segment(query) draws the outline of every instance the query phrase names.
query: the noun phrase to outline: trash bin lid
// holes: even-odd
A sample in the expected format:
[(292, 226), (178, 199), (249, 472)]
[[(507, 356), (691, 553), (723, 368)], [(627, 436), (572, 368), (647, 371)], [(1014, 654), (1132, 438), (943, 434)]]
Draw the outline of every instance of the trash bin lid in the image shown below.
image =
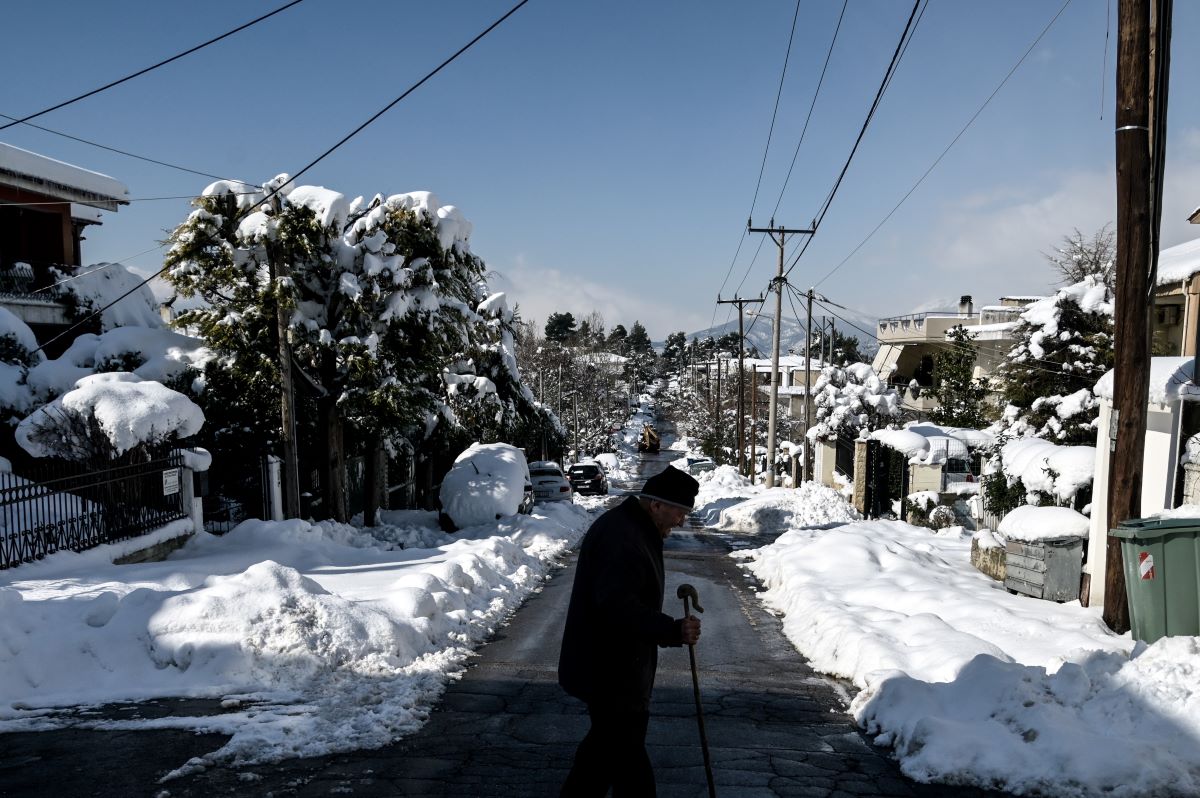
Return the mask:
[(1176, 532), (1200, 532), (1200, 518), (1146, 518), (1142, 519), (1130, 519), (1122, 522), (1116, 527), (1109, 530), (1109, 536), (1121, 539), (1144, 539), (1157, 537)]

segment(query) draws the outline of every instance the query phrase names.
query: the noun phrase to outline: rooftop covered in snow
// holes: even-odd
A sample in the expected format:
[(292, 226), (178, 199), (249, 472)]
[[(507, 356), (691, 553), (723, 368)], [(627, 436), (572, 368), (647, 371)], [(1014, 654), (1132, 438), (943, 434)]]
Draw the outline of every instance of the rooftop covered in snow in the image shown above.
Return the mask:
[(115, 212), (119, 206), (129, 203), (129, 190), (124, 184), (111, 177), (0, 142), (0, 184), (80, 204)]

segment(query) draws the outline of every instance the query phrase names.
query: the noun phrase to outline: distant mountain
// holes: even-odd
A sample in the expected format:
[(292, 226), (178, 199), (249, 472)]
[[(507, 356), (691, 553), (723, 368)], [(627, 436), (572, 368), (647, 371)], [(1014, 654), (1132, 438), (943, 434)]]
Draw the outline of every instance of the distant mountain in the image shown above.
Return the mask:
[[(852, 311), (838, 309), (838, 314), (843, 319), (834, 319), (835, 326), (842, 335), (858, 338), (860, 351), (869, 356), (878, 349), (877, 340), (873, 337), (878, 321), (877, 317), (863, 315)], [(773, 314), (745, 318), (744, 324), (747, 345), (756, 347), (762, 356), (767, 357), (771, 354), (773, 327)], [(781, 354), (787, 354), (789, 350), (802, 352), (806, 336), (806, 325), (804, 320), (785, 315), (781, 324)], [(702, 330), (686, 333), (689, 342), (694, 338), (701, 340), (708, 337), (718, 338), (731, 332), (737, 333), (738, 323), (736, 317), (729, 322)], [(814, 307), (814, 334), (822, 316), (830, 315)], [(662, 342), (654, 342), (655, 348), (661, 351)]]

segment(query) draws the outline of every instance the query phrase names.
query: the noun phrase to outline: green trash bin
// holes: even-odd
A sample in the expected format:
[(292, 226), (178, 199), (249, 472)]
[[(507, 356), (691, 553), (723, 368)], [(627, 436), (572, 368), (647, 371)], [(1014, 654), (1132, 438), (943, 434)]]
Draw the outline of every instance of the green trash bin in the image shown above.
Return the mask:
[(1130, 519), (1110, 530), (1109, 535), (1120, 539), (1132, 633), (1135, 639), (1151, 643), (1164, 636), (1200, 636), (1200, 518), (1150, 519)]

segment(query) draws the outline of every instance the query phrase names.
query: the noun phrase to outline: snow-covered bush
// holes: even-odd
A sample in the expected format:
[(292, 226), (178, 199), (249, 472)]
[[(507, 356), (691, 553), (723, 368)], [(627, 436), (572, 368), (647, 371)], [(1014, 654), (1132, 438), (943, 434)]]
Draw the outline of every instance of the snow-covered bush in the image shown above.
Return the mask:
[(816, 424), (806, 432), (809, 440), (834, 440), (841, 432), (857, 436), (859, 431), (879, 429), (900, 414), (900, 398), (894, 389), (887, 386), (868, 363), (855, 363), (844, 367), (824, 367), (814, 386), (814, 399)]
[(76, 461), (97, 467), (116, 461), (136, 462), (152, 459), (176, 441), (194, 435), (203, 425), (204, 417), (199, 407), (183, 395), (156, 382), (144, 380), (130, 373), (104, 373), (79, 379), (74, 389), (35, 411), (16, 426), (17, 443), (33, 457), (52, 457)]

